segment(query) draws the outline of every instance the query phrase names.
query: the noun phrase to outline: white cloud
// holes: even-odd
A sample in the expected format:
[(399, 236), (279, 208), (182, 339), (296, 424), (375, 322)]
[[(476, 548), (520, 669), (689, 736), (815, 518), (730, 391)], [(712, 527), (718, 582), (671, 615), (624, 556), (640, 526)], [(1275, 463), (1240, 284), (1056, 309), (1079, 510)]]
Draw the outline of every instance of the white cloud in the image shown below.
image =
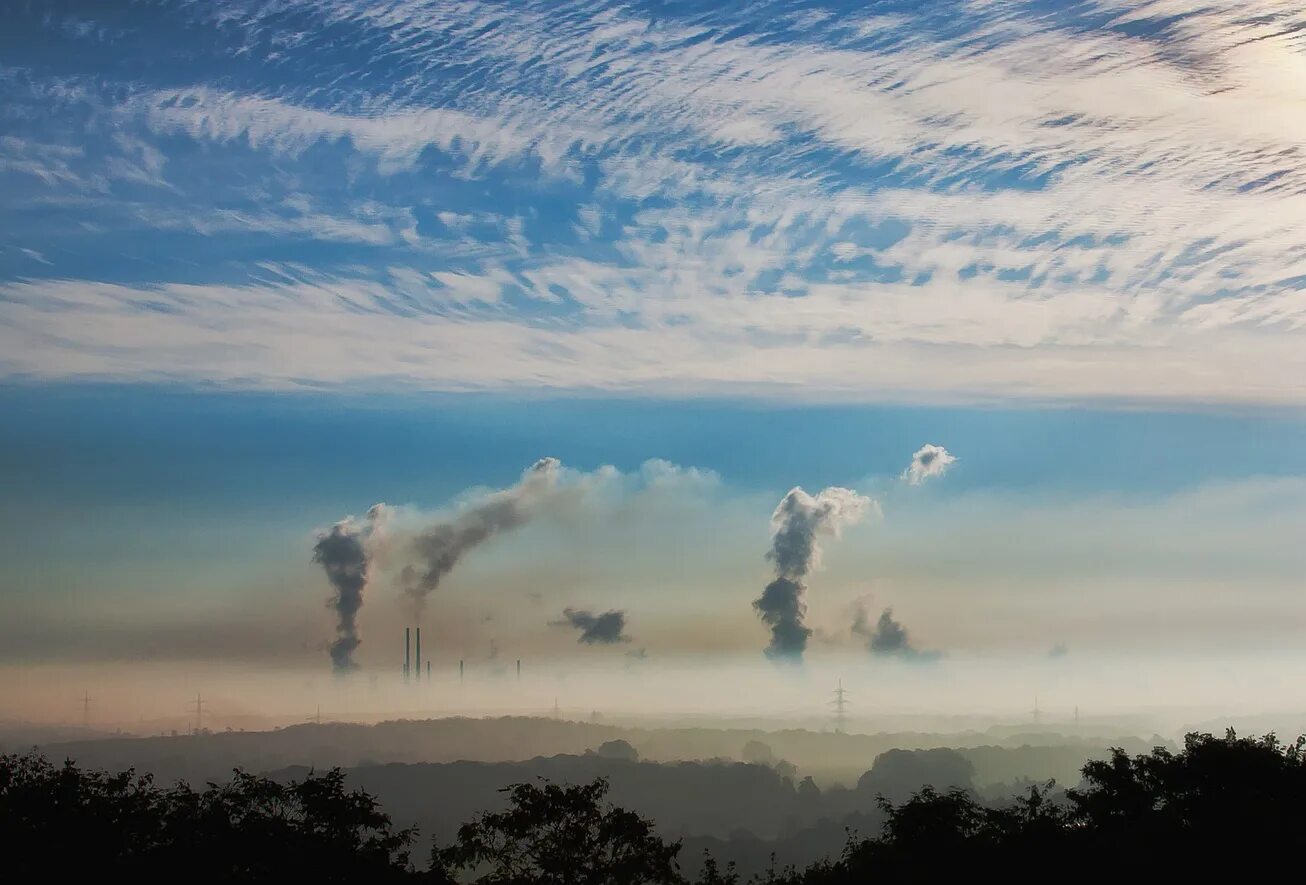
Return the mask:
[[(711, 392), (827, 400), (983, 401), (996, 397), (1224, 401), (1300, 404), (1306, 396), (1298, 380), (1306, 371), (1306, 352), (1289, 339), (1236, 334), (1175, 336), (1165, 349), (1100, 345), (1056, 348), (966, 347), (956, 359), (941, 359), (937, 348), (901, 341), (883, 344), (828, 341), (814, 331), (823, 314), (809, 310), (795, 332), (785, 334), (783, 313), (749, 317), (727, 303), (687, 324), (657, 321), (641, 329), (617, 324), (586, 326), (520, 323), (491, 305), (453, 310), (458, 303), (485, 297), (489, 291), (453, 278), (454, 288), (390, 279), (332, 279), (316, 276), (285, 284), (131, 286), (73, 281), (22, 282), (0, 286), (0, 371), (11, 377), (136, 379), (165, 378), (262, 387), (293, 387), (307, 382), (375, 387), (379, 385), (455, 391), (520, 387), (662, 393)], [(1236, 365), (1237, 372), (1211, 368)]]
[(374, 115), (353, 115), (298, 106), (280, 99), (243, 95), (200, 87), (184, 90), (162, 91), (138, 99), (137, 108), (143, 112), (153, 128), (166, 132), (184, 132), (192, 137), (221, 142), (244, 139), (254, 148), (267, 148), (296, 157), (317, 143), (348, 140), (356, 150), (376, 156), (384, 171), (393, 171), (410, 167), (427, 146), (463, 154), (473, 165), (481, 160), (493, 163), (526, 153), (533, 146), (530, 138), (516, 131), (511, 124), (449, 109), (406, 109)]
[(229, 232), (250, 232), (285, 237), (302, 237), (331, 242), (349, 242), (376, 245), (391, 244), (397, 239), (396, 232), (389, 223), (399, 219), (372, 219), (342, 216), (316, 211), (308, 207), (283, 206), (272, 209), (246, 211), (230, 209), (217, 209), (200, 215), (168, 210), (136, 209), (135, 220), (149, 227), (161, 230), (187, 230), (209, 237)]
[[(908, 16), (805, 20), (802, 29), (737, 36), (725, 25), (643, 19), (628, 9), (577, 3), (503, 9), (421, 2), (362, 4), (321, 1), (304, 11), (360, 30), (401, 73), (365, 88), (274, 87), (249, 95), (210, 86), (154, 89), (133, 84), (115, 119), (147, 123), (143, 136), (121, 137), (106, 176), (162, 182), (173, 165), (146, 137), (184, 137), (273, 155), (278, 171), (323, 143), (342, 145), (386, 175), (411, 173), (428, 147), (453, 159), (459, 181), (512, 162), (541, 173), (514, 192), (521, 204), (433, 205), (451, 239), (419, 239), (412, 205), (364, 211), (350, 186), (298, 213), (216, 207), (141, 215), (217, 238), (232, 229), (414, 250), (414, 280), (392, 272), (383, 285), (342, 272), (320, 285), (386, 303), (413, 291), (432, 298), (432, 314), (403, 319), (364, 312), (347, 334), (372, 340), (368, 356), (348, 342), (325, 367), (310, 354), (282, 353), (281, 321), (333, 348), (334, 306), (254, 286), (218, 287), (212, 300), (173, 311), (184, 338), (218, 328), (250, 329), (239, 359), (173, 361), (152, 337), (130, 333), (132, 303), (186, 291), (163, 280), (140, 297), (94, 283), (33, 282), (0, 311), (25, 329), (4, 365), (45, 377), (94, 374), (365, 383), (396, 376), (422, 387), (539, 386), (659, 390), (798, 390), (815, 397), (1147, 398), (1214, 401), (1303, 402), (1301, 333), (1306, 321), (1306, 176), (1299, 158), (1306, 131), (1306, 55), (1292, 35), (1306, 17), (1292, 2), (1181, 4), (1091, 3), (1113, 27), (1082, 27), (1011, 4), (939, 5)], [(27, 140), (0, 141), (0, 167), (69, 190), (103, 185), (75, 152), (34, 152)], [(540, 233), (532, 186), (561, 177), (582, 188), (572, 207), (577, 244), (559, 245)], [(73, 332), (60, 307), (34, 308), (42, 285), (57, 306), (73, 287), (82, 294), (65, 309), (118, 315), (120, 322)], [(274, 17), (223, 10), (222, 27), (264, 37), (281, 27)], [(511, 284), (540, 305), (568, 306), (567, 322), (512, 308), (500, 295)], [(334, 50), (306, 32), (280, 36), (303, 65)], [(966, 15), (963, 37), (939, 23)]]
[(902, 473), (902, 478), (911, 485), (919, 485), (929, 479), (943, 476), (958, 459), (941, 446), (926, 443), (913, 454), (911, 465)]
[(73, 170), (72, 163), (85, 154), (81, 148), (64, 145), (43, 143), (4, 134), (0, 139), (0, 173), (15, 173), (36, 178), (48, 185), (62, 183), (81, 188), (88, 186), (81, 176)]

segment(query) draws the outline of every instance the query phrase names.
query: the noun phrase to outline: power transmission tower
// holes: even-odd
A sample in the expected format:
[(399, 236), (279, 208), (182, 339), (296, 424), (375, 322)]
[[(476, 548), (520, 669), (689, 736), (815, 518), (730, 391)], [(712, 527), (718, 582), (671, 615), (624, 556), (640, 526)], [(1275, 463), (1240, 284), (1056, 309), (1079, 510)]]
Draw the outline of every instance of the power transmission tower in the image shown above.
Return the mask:
[(847, 692), (842, 686), (841, 679), (833, 693), (835, 697), (831, 703), (835, 709), (835, 729), (836, 733), (844, 733), (847, 719), (847, 708), (848, 706), (846, 698)]
[(197, 692), (194, 709), (195, 713), (195, 727), (194, 731), (197, 735), (202, 732), (202, 719), (204, 710), (207, 702), (203, 701), (201, 694)]

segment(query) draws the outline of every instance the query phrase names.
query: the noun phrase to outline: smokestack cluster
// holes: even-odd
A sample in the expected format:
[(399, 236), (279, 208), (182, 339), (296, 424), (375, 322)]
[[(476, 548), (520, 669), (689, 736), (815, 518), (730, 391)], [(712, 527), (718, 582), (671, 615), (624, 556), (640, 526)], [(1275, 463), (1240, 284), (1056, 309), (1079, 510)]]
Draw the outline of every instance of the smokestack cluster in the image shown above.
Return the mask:
[(329, 650), (333, 668), (339, 674), (357, 669), (353, 655), (361, 643), (357, 621), (370, 575), (371, 549), (381, 535), (388, 511), (383, 503), (372, 506), (361, 526), (351, 516), (335, 524), (329, 531), (319, 534), (312, 559), (323, 567), (334, 593), (328, 604), (337, 614), (336, 638), (331, 644)]
[(813, 497), (797, 486), (785, 496), (772, 515), (773, 544), (766, 557), (774, 564), (776, 575), (753, 605), (760, 618), (771, 630), (771, 639), (765, 653), (771, 660), (800, 662), (812, 630), (806, 626), (806, 585), (803, 580), (819, 565), (821, 552), (817, 540), (820, 535), (838, 537), (843, 527), (859, 522), (873, 504), (870, 499), (846, 488), (828, 487)]
[[(421, 626), (416, 626), (415, 631), (415, 653), (410, 656), (410, 639), (414, 633), (413, 628), (405, 627), (405, 639), (403, 677), (406, 683), (411, 679), (420, 682), (422, 678), (423, 664), (421, 649)], [(426, 678), (429, 683), (430, 677), (430, 662), (428, 658), (425, 662)], [(416, 667), (412, 666), (415, 660)]]
[[(557, 489), (561, 465), (556, 458), (542, 458), (525, 471), (516, 485), (486, 495), (449, 518), (423, 529), (411, 540), (410, 551), (419, 561), (404, 568), (400, 578), (415, 613), (422, 613), (427, 598), (460, 561), (466, 553), (499, 534), (525, 524), (550, 503)], [(337, 635), (329, 650), (334, 670), (344, 673), (357, 668), (352, 656), (361, 643), (358, 627), (358, 616), (371, 575), (372, 559), (384, 536), (383, 527), (390, 513), (385, 504), (374, 505), (361, 522), (349, 516), (318, 536), (312, 559), (322, 566), (334, 591), (330, 604), (337, 614)], [(419, 637), (415, 663), (406, 646), (404, 672), (405, 679), (420, 678), (422, 663)]]
[[(861, 521), (875, 502), (849, 489), (831, 486), (813, 496), (796, 486), (783, 498), (771, 516), (772, 544), (766, 558), (774, 565), (774, 576), (751, 606), (771, 632), (766, 655), (776, 661), (801, 661), (812, 631), (807, 625), (806, 579), (820, 564), (820, 536), (838, 537), (843, 527)], [(514, 485), (473, 498), (452, 513), (407, 534), (401, 551), (408, 562), (399, 574), (400, 585), (415, 614), (421, 615), (427, 600), (470, 551), (545, 514), (561, 512), (573, 484), (561, 485), (562, 465), (556, 458), (542, 458), (529, 467)], [(357, 621), (389, 511), (379, 503), (360, 522), (348, 517), (318, 536), (313, 557), (323, 568), (335, 592), (330, 603), (338, 615), (337, 635), (331, 646), (332, 665), (340, 673), (356, 668), (353, 655), (361, 643)], [(578, 643), (591, 645), (627, 643), (625, 611), (613, 610), (599, 613), (567, 607), (558, 623), (578, 630)], [(943, 447), (925, 446), (916, 454), (906, 476), (913, 483), (942, 473), (955, 460)], [(419, 627), (413, 655), (405, 629), (404, 679), (420, 681), (423, 662)], [(604, 481), (610, 474), (601, 470), (592, 476)]]

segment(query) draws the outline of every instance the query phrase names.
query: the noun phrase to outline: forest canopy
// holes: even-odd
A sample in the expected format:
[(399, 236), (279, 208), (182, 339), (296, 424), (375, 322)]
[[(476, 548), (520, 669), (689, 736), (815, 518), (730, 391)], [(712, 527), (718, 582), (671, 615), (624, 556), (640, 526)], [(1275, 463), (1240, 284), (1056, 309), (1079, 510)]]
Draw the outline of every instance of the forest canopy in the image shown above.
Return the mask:
[[(286, 782), (237, 770), (229, 782), (197, 789), (183, 783), (166, 788), (131, 770), (113, 774), (81, 768), (71, 760), (57, 765), (33, 753), (0, 756), (0, 843), (8, 872), (18, 881), (57, 873), (148, 877), (184, 874), (206, 881), (419, 881), (500, 885), (682, 885), (680, 843), (660, 837), (653, 821), (605, 801), (609, 783), (602, 777), (588, 784), (523, 783), (506, 786), (504, 810), (482, 813), (462, 826), (452, 844), (432, 846), (424, 869), (412, 860), (417, 830), (395, 827), (370, 794), (350, 787), (338, 768)], [(1074, 861), (1074, 876), (1201, 870), (1214, 861), (1265, 863), (1292, 859), (1306, 823), (1306, 738), (1286, 745), (1274, 736), (1242, 738), (1229, 731), (1224, 737), (1191, 733), (1178, 753), (1162, 748), (1134, 756), (1117, 749), (1109, 759), (1085, 763), (1080, 784), (1062, 792), (1045, 783), (1004, 804), (984, 803), (970, 790), (925, 788), (900, 804), (881, 798), (885, 821), (881, 834), (863, 838), (851, 833), (841, 856), (800, 869), (772, 869), (754, 881), (782, 885), (830, 885), (877, 880), (919, 881), (994, 864)], [(707, 858), (695, 883), (740, 883), (732, 869)]]

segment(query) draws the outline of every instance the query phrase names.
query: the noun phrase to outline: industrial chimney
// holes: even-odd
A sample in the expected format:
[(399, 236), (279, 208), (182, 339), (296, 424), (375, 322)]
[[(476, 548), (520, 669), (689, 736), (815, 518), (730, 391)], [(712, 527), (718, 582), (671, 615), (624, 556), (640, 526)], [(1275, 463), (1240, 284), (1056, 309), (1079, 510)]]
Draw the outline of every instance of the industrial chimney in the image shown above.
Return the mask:
[(421, 681), (422, 658), (421, 653), (421, 629), (419, 625), (416, 630), (415, 656), (417, 664), (415, 678), (416, 681)]
[(405, 652), (403, 674), (405, 682), (409, 681), (410, 667), (410, 628), (405, 627)]

